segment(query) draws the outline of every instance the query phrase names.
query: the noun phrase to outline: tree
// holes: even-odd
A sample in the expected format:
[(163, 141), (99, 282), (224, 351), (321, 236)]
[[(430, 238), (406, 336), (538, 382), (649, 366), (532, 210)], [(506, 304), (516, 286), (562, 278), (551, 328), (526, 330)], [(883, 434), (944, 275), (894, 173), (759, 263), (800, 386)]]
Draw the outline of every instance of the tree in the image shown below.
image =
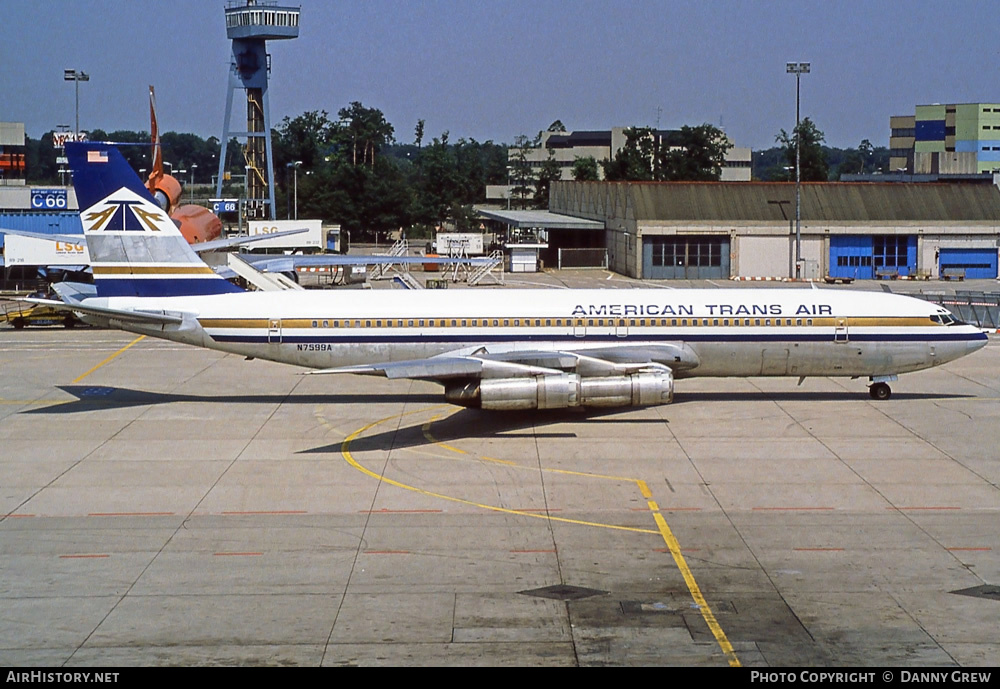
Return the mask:
[(654, 181), (708, 181), (720, 179), (726, 153), (733, 146), (722, 131), (708, 123), (696, 127), (684, 126), (678, 131), (661, 132), (646, 128), (633, 127), (625, 130), (626, 142), (611, 161), (602, 161), (606, 180)]
[(572, 169), (573, 178), (578, 181), (599, 181), (599, 176), (598, 163), (595, 158), (589, 156), (587, 157), (577, 158), (574, 162)]
[(548, 159), (544, 161), (538, 172), (535, 182), (535, 192), (533, 201), (535, 209), (548, 209), (549, 203), (551, 182), (561, 179), (561, 167), (550, 150)]
[(654, 171), (654, 178), (663, 181), (718, 181), (721, 177), (726, 155), (732, 144), (721, 130), (709, 124), (704, 124), (696, 127), (684, 126), (677, 132), (671, 132), (659, 145), (657, 164)]
[(829, 177), (829, 166), (823, 144), (825, 138), (824, 133), (817, 128), (810, 118), (804, 118), (798, 125), (790, 137), (783, 128), (775, 139), (785, 149), (785, 159), (790, 169), (788, 176), (791, 180), (795, 180), (796, 142), (800, 140), (801, 181), (827, 181)]
[(434, 137), (429, 145), (421, 151), (419, 164), (420, 175), (416, 182), (414, 198), (413, 219), (420, 224), (430, 226), (437, 226), (449, 216), (450, 209), (457, 203), (460, 196), (460, 184), (455, 157), (448, 142), (449, 133), (445, 131), (440, 137)]
[(649, 128), (631, 127), (625, 130), (626, 143), (615, 155), (613, 159), (602, 161), (605, 178), (610, 181), (650, 181), (654, 180), (653, 164), (656, 159), (655, 145), (657, 140), (654, 131)]
[(58, 171), (59, 167), (56, 162), (57, 156), (63, 153), (54, 147), (52, 138), (53, 132), (49, 131), (44, 134), (37, 140), (26, 135), (26, 144), (25, 177), (28, 182), (43, 183), (60, 183), (60, 178)]
[(425, 126), (425, 122), (423, 119), (419, 119), (415, 127), (415, 143), (418, 149), (422, 147), (422, 143), (424, 135)]
[(528, 158), (530, 151), (535, 148), (535, 143), (525, 135), (519, 135), (515, 139), (510, 155), (510, 182), (511, 186), (510, 193), (512, 199), (517, 199), (520, 209), (526, 209), (528, 204), (528, 198), (532, 194), (536, 178), (531, 162)]
[(330, 153), (333, 145), (335, 126), (329, 119), (327, 111), (308, 111), (294, 118), (285, 117), (272, 136), (274, 151), (274, 162), (276, 169), (283, 169), (289, 163), (301, 162), (304, 169), (313, 170), (323, 162)]
[(333, 139), (340, 148), (347, 151), (352, 165), (366, 165), (373, 170), (376, 155), (386, 146), (394, 141), (394, 128), (388, 123), (380, 110), (364, 107), (360, 102), (354, 101), (348, 107), (338, 111), (339, 122), (334, 125)]
[[(409, 225), (411, 201), (409, 189), (396, 161), (379, 153), (393, 141), (393, 130), (381, 111), (354, 102), (338, 112), (339, 122), (330, 121), (325, 111), (311, 111), (295, 118), (285, 118), (277, 130), (275, 163), (279, 171), (289, 163), (303, 161), (298, 179), (300, 215), (339, 223), (357, 239), (381, 238), (390, 231)], [(279, 176), (285, 187), (291, 182), (287, 176)]]
[(565, 133), (567, 130), (565, 126), (561, 121), (558, 119), (549, 125), (547, 132), (552, 132)]

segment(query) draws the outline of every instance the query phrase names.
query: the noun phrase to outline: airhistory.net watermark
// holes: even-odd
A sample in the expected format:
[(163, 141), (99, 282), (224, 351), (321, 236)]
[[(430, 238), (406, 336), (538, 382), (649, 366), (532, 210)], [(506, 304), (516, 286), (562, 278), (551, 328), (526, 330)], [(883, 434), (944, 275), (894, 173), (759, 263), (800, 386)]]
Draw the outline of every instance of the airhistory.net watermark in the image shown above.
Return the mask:
[(92, 683), (117, 683), (120, 672), (68, 672), (46, 671), (12, 671), (7, 671), (5, 681), (9, 683), (69, 683), (73, 684)]

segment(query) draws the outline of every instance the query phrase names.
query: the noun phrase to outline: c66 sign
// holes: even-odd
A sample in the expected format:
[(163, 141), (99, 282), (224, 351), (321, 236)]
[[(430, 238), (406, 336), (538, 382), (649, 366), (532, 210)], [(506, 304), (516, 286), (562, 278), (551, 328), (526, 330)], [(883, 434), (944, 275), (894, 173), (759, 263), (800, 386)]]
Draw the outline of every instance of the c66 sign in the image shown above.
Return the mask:
[(31, 208), (35, 210), (65, 210), (68, 204), (67, 199), (67, 193), (65, 189), (31, 189)]

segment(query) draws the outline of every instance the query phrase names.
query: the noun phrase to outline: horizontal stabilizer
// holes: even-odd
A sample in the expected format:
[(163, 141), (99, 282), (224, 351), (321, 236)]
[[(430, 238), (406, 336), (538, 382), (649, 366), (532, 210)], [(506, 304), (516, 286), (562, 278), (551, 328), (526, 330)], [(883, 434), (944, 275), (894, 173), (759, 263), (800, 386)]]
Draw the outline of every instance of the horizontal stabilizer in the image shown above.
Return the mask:
[(62, 311), (73, 312), (103, 317), (120, 321), (142, 324), (156, 324), (163, 325), (180, 324), (184, 320), (182, 315), (159, 312), (116, 309), (48, 299), (36, 298), (20, 298), (16, 301), (21, 301), (53, 307)]

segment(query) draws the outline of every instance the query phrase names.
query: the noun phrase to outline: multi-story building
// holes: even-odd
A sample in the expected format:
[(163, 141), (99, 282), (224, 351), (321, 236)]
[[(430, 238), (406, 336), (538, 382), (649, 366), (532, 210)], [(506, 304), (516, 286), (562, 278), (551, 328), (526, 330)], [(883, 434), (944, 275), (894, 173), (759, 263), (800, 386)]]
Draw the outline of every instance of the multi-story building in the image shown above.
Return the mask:
[(917, 174), (965, 175), (1000, 172), (1000, 103), (971, 103), (967, 104), (937, 104), (916, 106), (915, 116), (895, 116), (890, 118), (890, 166), (893, 171)]
[[(617, 127), (608, 130), (560, 132), (548, 131), (541, 133), (540, 146), (525, 151), (525, 159), (537, 173), (544, 163), (551, 158), (559, 164), (561, 172), (561, 180), (573, 181), (573, 166), (577, 159), (592, 158), (599, 163), (605, 160), (612, 160), (627, 142), (626, 127)], [(751, 181), (751, 148), (733, 146), (726, 154), (720, 181)], [(509, 186), (488, 186), (487, 197), (491, 199), (505, 198), (510, 190)], [(669, 146), (675, 132), (671, 130), (656, 130), (655, 134), (663, 144)], [(600, 179), (604, 178), (603, 168), (598, 164), (598, 174)], [(509, 154), (512, 158), (517, 152), (512, 148)]]

